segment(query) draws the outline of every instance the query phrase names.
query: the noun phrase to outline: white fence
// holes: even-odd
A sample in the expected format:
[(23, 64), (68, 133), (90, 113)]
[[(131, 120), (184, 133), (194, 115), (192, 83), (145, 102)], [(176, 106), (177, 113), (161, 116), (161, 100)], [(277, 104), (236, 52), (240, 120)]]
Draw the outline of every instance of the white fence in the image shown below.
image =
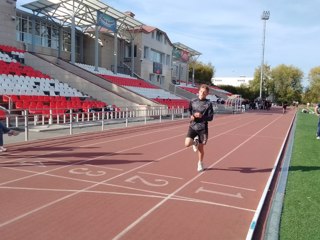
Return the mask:
[(55, 130), (69, 129), (69, 134), (72, 135), (75, 128), (82, 127), (101, 126), (101, 132), (110, 124), (123, 124), (127, 127), (131, 124), (136, 123), (145, 124), (156, 121), (161, 122), (164, 120), (184, 119), (188, 114), (186, 110), (182, 108), (174, 108), (170, 109), (166, 107), (159, 107), (141, 106), (137, 108), (126, 108), (116, 111), (106, 111), (103, 109), (100, 111), (75, 112), (71, 109), (66, 110), (64, 113), (60, 114), (54, 113), (50, 109), (47, 114), (31, 114), (28, 110), (24, 110), (18, 113), (13, 111), (5, 117), (5, 120), (7, 127), (18, 129), (19, 131), (24, 132), (24, 137), (25, 141), (29, 141), (29, 135), (30, 131), (42, 130), (43, 129), (50, 130), (57, 129)]

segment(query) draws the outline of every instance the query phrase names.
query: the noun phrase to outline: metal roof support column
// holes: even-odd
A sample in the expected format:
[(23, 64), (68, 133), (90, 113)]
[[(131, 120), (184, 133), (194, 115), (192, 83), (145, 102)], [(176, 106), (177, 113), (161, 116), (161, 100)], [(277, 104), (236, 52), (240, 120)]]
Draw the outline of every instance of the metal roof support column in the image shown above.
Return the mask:
[(60, 25), (59, 28), (59, 33), (58, 48), (58, 58), (61, 58), (61, 53), (63, 49), (63, 29)]
[(75, 64), (75, 19), (74, 12), (72, 17), (71, 32), (71, 63), (74, 64)]
[(118, 44), (117, 41), (118, 43), (117, 33), (117, 29), (114, 33), (114, 74), (117, 74), (117, 67), (118, 69), (117, 60)]
[(195, 69), (193, 64), (192, 69), (192, 83), (193, 87), (195, 84), (194, 80), (196, 79), (194, 79), (195, 75)]
[(134, 38), (131, 38), (131, 75), (133, 78), (134, 74)]
[(182, 65), (186, 67), (185, 68), (184, 73), (186, 77), (185, 76), (186, 81), (186, 85), (187, 87), (190, 81), (189, 75), (189, 71), (190, 72), (188, 63), (184, 64), (186, 65)]
[(189, 66), (191, 63), (192, 67), (192, 84), (194, 87), (195, 83), (195, 67), (197, 60), (198, 59), (200, 55), (194, 55), (193, 57), (192, 55), (192, 60), (190, 61), (188, 61), (187, 67), (189, 71)]
[(80, 59), (79, 59), (82, 64), (84, 61), (84, 53), (83, 49), (84, 45), (84, 38), (82, 32), (79, 37), (80, 37), (79, 47), (80, 51), (79, 49), (80, 53), (79, 52), (80, 56)]
[(98, 66), (99, 62), (98, 64), (99, 58), (98, 43), (99, 34), (98, 25), (96, 25), (95, 28), (95, 67), (94, 71), (97, 71), (98, 73)]
[(35, 28), (36, 23), (35, 19), (35, 15), (33, 13), (32, 17), (32, 21), (31, 19), (32, 23), (32, 30), (31, 28), (32, 33), (31, 48), (31, 52), (35, 52), (35, 31), (36, 33)]

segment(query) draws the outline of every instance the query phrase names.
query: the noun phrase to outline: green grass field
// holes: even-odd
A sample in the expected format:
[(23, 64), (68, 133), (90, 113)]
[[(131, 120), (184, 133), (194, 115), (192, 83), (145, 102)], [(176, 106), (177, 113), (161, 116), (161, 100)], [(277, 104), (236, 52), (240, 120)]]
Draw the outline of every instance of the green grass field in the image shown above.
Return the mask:
[(291, 161), (289, 170), (286, 190), (280, 227), (280, 240), (320, 240), (320, 140), (316, 140), (316, 132), (318, 119), (315, 115), (303, 113), (300, 111), (297, 116), (297, 121), (295, 134)]

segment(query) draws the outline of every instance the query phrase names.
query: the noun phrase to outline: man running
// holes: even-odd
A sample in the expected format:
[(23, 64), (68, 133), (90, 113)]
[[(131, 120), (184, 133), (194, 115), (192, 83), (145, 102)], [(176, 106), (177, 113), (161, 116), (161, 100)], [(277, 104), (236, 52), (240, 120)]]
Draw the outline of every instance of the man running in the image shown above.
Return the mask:
[(206, 99), (206, 98), (209, 93), (209, 88), (206, 84), (202, 84), (199, 89), (198, 98), (191, 100), (189, 104), (189, 110), (191, 119), (187, 135), (185, 139), (185, 147), (193, 146), (194, 151), (198, 153), (198, 165), (197, 170), (200, 172), (205, 169), (203, 165), (204, 153), (204, 145), (206, 145), (208, 138), (208, 121), (212, 121), (214, 115), (213, 106), (210, 100)]

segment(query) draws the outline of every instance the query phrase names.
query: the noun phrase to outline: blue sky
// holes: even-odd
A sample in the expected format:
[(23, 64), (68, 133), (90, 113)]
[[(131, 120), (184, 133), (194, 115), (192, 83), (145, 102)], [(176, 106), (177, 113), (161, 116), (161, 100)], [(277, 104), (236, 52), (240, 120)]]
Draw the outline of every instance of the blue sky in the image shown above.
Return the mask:
[[(261, 16), (264, 10), (270, 11), (270, 18), (267, 22), (266, 28), (265, 51), (264, 61), (272, 67), (282, 64), (291, 65), (303, 71), (306, 79), (311, 68), (320, 66), (320, 20), (319, 16), (320, 0), (309, 0), (305, 1), (297, 0), (243, 0), (239, 1), (231, 0), (200, 0), (196, 1), (180, 0), (101, 0), (101, 1), (122, 12), (129, 10), (135, 14), (135, 18), (147, 25), (154, 26), (165, 32), (173, 43), (180, 42), (202, 53), (198, 60), (204, 63), (211, 63), (216, 68), (216, 76), (221, 77), (242, 76), (253, 76), (254, 70), (261, 65), (262, 57), (263, 23)], [(29, 0), (18, 0), (16, 5), (33, 2)]]

